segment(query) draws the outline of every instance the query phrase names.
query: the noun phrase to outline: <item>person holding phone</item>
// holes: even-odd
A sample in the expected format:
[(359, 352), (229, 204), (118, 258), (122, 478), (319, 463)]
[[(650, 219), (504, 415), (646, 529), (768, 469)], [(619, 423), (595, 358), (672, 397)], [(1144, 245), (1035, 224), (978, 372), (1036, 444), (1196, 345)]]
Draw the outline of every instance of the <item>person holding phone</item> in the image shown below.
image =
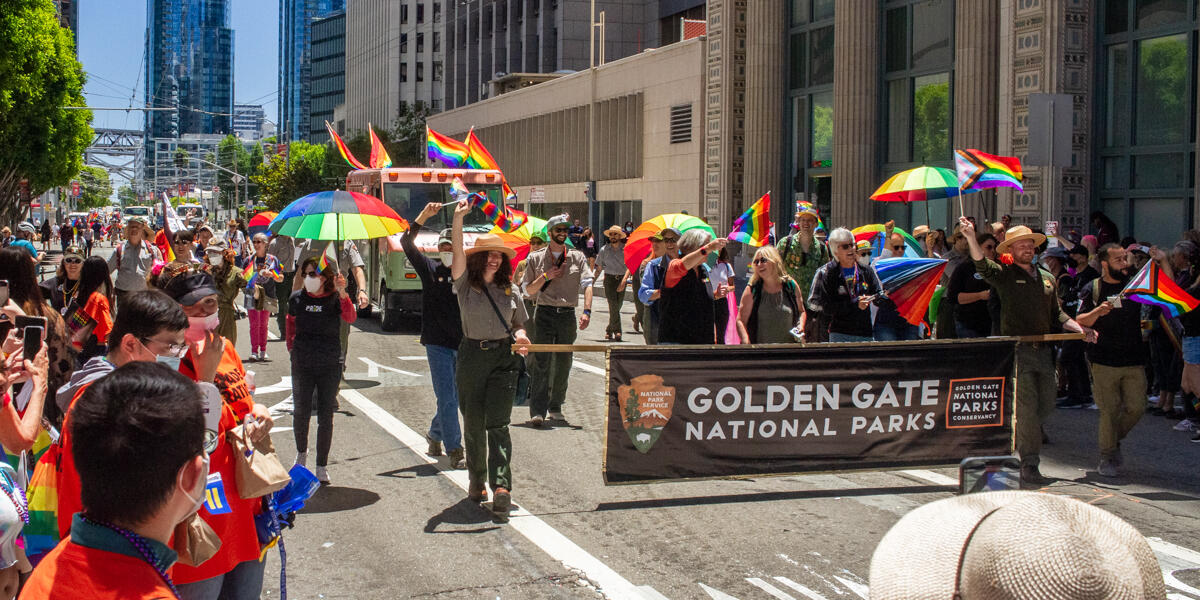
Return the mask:
[(341, 374), (339, 330), (342, 322), (353, 323), (357, 315), (354, 305), (346, 291), (346, 278), (331, 264), (323, 271), (318, 268), (320, 257), (310, 257), (303, 261), (299, 273), (303, 279), (303, 289), (293, 293), (289, 301), (286, 340), (291, 357), (294, 411), (293, 428), (297, 453), (296, 464), (306, 465), (309, 423), (314, 405), (317, 411), (317, 437), (316, 476), (324, 485), (330, 483), (327, 467), (332, 441), (334, 413)]
[(829, 234), (828, 244), (834, 259), (817, 269), (812, 283), (808, 305), (826, 314), (829, 319), (828, 338), (830, 342), (866, 342), (874, 340), (870, 306), (881, 295), (882, 285), (867, 256), (866, 264), (860, 263), (854, 235), (846, 228), (836, 228)]
[[(60, 312), (45, 303), (44, 289), (37, 284), (35, 266), (20, 249), (0, 249), (0, 278), (3, 282), (1, 305), (10, 298), (29, 318), (38, 318), (45, 329), (44, 342), (48, 352), (49, 365), (48, 378), (48, 391), (52, 398), (59, 387), (66, 383), (76, 365), (66, 323)], [(45, 409), (45, 416), (55, 426), (61, 422), (61, 412), (52, 403)], [(13, 322), (0, 319), (0, 324)]]

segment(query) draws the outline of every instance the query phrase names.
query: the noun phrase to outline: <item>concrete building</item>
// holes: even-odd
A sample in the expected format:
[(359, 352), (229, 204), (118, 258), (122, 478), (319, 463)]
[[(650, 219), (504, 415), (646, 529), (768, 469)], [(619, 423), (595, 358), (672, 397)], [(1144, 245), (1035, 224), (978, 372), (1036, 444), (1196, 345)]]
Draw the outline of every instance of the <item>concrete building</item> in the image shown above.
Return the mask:
[(339, 12), (323, 18), (314, 20), (312, 26), (312, 59), (310, 113), (307, 138), (311, 143), (324, 143), (329, 137), (324, 125), (326, 121), (334, 121), (334, 109), (345, 101), (345, 70), (346, 66), (345, 43), (345, 12)]
[(234, 107), (232, 124), (234, 135), (245, 141), (254, 141), (260, 139), (265, 121), (265, 112), (262, 105), (235, 104)]
[[(209, 166), (191, 159), (208, 159), (209, 154), (216, 157), (223, 135), (185, 134), (178, 138), (156, 138), (151, 140), (151, 158), (143, 164), (145, 179), (151, 190), (163, 190), (175, 196), (180, 189), (187, 190), (198, 188), (209, 190), (217, 184), (217, 171)], [(176, 164), (176, 155), (181, 150), (186, 153), (189, 159), (183, 162), (182, 168)]]
[(345, 0), (280, 0), (279, 5), (279, 80), (278, 129), (289, 139), (306, 141), (310, 128), (311, 103), (313, 95), (313, 28), (315, 21), (345, 11)]
[[(543, 217), (565, 212), (587, 221), (586, 189), (588, 180), (596, 180), (600, 225), (621, 224), (666, 212), (695, 211), (700, 201), (703, 167), (702, 116), (705, 112), (704, 40), (695, 39), (614, 61), (595, 69), (568, 75), (429, 117), (428, 125), (437, 131), (461, 139), (471, 127), (499, 162), (529, 213)], [(590, 143), (588, 111), (594, 105), (596, 144)], [(589, 158), (594, 159), (594, 171), (589, 175)], [(589, 157), (588, 149), (595, 147), (595, 157)]]

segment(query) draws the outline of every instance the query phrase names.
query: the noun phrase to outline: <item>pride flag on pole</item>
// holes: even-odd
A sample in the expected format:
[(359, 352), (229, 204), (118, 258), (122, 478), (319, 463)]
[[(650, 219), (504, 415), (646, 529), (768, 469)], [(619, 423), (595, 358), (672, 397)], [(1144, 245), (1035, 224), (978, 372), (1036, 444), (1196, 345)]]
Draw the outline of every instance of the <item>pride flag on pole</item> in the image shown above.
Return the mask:
[(973, 149), (955, 149), (955, 165), (961, 190), (976, 190), (1000, 187), (1012, 187), (1022, 192), (1023, 171), (1019, 158), (989, 154)]
[(466, 164), (468, 168), (479, 169), (500, 170), (499, 164), (486, 148), (475, 134), (473, 128), (469, 132), (465, 143), (468, 153), (466, 160)]
[(368, 128), (371, 144), (370, 163), (372, 168), (389, 168), (392, 164), (391, 159), (379, 138), (378, 138), (372, 125), (369, 122)]
[(768, 242), (768, 237), (772, 224), (769, 218), (770, 204), (770, 193), (769, 191), (762, 196), (744, 213), (733, 223), (728, 239), (748, 244), (757, 247), (761, 246)]
[(1140, 303), (1158, 307), (1171, 316), (1177, 318), (1184, 313), (1194, 310), (1200, 305), (1200, 301), (1189, 294), (1167, 277), (1163, 277), (1161, 270), (1154, 261), (1149, 261), (1131, 280), (1121, 292), (1130, 299)]
[(344, 159), (349, 164), (356, 169), (366, 169), (367, 167), (357, 160), (348, 149), (344, 142), (336, 132), (327, 120), (325, 124), (328, 132), (338, 149)]
[(448, 168), (460, 168), (465, 166), (469, 151), (467, 145), (452, 138), (442, 135), (427, 127), (427, 140), (426, 145), (428, 159), (442, 162)]

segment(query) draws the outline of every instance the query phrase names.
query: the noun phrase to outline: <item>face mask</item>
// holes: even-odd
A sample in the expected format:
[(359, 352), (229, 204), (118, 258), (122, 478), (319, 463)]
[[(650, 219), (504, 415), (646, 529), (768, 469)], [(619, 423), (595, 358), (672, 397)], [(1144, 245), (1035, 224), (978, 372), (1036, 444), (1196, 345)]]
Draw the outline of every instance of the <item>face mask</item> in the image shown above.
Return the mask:
[(223, 256), (217, 254), (213, 254), (208, 257), (208, 262), (213, 266), (221, 266), (223, 263)]
[(305, 276), (304, 285), (306, 291), (311, 294), (319, 293), (323, 287), (323, 280), (320, 276), (313, 277)]
[(859, 256), (857, 259), (857, 263), (861, 266), (865, 267), (870, 265), (871, 260), (870, 256)]
[(199, 496), (195, 496), (180, 487), (181, 491), (192, 500), (194, 504), (185, 516), (185, 520), (198, 511), (204, 503), (206, 499), (205, 489), (207, 486), (207, 479), (209, 474), (210, 460), (206, 454), (203, 461), (204, 465), (200, 479), (201, 486)]
[(448, 267), (452, 266), (453, 258), (453, 252), (441, 252), (441, 260), (444, 265)]
[(156, 362), (164, 365), (174, 371), (178, 371), (182, 357), (170, 356), (156, 355)]
[(185, 334), (186, 341), (195, 342), (203, 339), (205, 335), (208, 331), (215, 330), (219, 325), (219, 313), (214, 313), (205, 317), (189, 317), (189, 327)]

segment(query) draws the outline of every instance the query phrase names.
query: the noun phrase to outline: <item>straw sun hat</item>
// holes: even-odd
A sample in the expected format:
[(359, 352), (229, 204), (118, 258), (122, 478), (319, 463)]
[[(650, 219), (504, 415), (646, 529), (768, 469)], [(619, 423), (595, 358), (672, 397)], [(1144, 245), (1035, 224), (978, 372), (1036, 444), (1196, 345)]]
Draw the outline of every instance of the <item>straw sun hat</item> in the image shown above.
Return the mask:
[(874, 552), (870, 569), (870, 598), (874, 600), (952, 599), (973, 600), (1015, 600), (1166, 599), (1163, 576), (1152, 549), (1140, 533), (1129, 524), (1105, 510), (1063, 496), (1032, 492), (1009, 491), (968, 494), (927, 504), (905, 515), (884, 537)]
[(618, 225), (614, 225), (603, 232), (606, 237), (613, 241), (624, 239), (626, 238), (626, 234), (622, 228)]
[(1004, 241), (999, 244), (996, 249), (998, 253), (1004, 254), (1011, 245), (1018, 241), (1028, 239), (1033, 241), (1035, 246), (1041, 245), (1046, 240), (1046, 236), (1042, 234), (1033, 232), (1029, 227), (1022, 225), (1018, 225), (1007, 230)]
[(478, 252), (484, 252), (497, 251), (507, 256), (511, 261), (515, 256), (515, 250), (507, 246), (498, 235), (488, 233), (482, 234), (475, 238), (474, 246), (465, 250), (465, 254), (469, 256)]

